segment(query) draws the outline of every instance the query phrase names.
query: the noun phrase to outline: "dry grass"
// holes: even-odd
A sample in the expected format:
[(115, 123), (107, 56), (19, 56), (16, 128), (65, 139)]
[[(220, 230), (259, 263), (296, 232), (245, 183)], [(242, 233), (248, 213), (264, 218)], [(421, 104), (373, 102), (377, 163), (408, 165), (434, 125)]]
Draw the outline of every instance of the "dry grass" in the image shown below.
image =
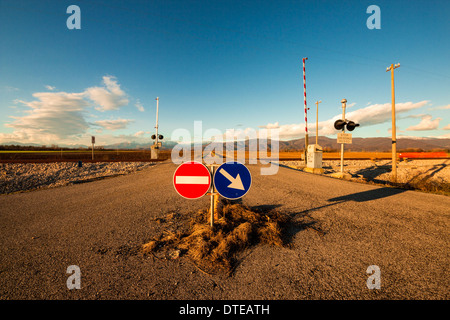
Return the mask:
[(450, 183), (444, 182), (440, 182), (430, 179), (430, 177), (421, 177), (417, 176), (412, 179), (406, 183), (399, 184), (394, 184), (395, 186), (412, 190), (417, 190), (432, 193), (445, 195), (450, 196)]
[(193, 261), (198, 268), (207, 273), (224, 273), (230, 275), (233, 271), (237, 262), (237, 255), (244, 249), (256, 244), (265, 244), (283, 247), (287, 245), (286, 227), (291, 218), (287, 215), (273, 210), (266, 212), (257, 212), (239, 203), (233, 203), (227, 200), (222, 200), (221, 217), (215, 221), (214, 228), (210, 227), (208, 220), (210, 215), (208, 210), (202, 210), (196, 213), (190, 224), (189, 232), (169, 232), (143, 245), (142, 250), (143, 254), (155, 253), (162, 250), (167, 250), (171, 252), (175, 252), (175, 256), (186, 255)]

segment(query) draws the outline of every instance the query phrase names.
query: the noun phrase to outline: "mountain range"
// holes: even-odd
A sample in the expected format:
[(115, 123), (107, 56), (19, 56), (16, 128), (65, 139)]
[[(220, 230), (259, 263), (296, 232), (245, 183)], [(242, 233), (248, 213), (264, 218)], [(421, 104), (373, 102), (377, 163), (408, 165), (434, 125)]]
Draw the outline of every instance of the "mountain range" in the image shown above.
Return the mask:
[[(405, 138), (399, 137), (397, 140), (397, 150), (414, 149), (421, 151), (429, 151), (438, 149), (443, 150), (450, 150), (450, 139), (424, 138)], [(391, 138), (382, 137), (372, 138), (362, 138), (354, 137), (351, 144), (347, 144), (345, 147), (347, 151), (387, 152), (391, 151)], [(150, 149), (153, 142), (144, 143), (130, 142), (124, 142), (116, 144), (105, 145), (103, 149)], [(304, 149), (305, 143), (305, 139), (298, 139), (283, 141), (279, 141), (279, 151), (294, 151)], [(337, 143), (336, 138), (331, 138), (320, 136), (317, 143), (326, 151), (339, 150), (341, 145)], [(178, 143), (171, 141), (162, 141), (162, 149), (171, 149)], [(30, 143), (9, 142), (2, 145), (35, 146), (37, 147), (42, 145)], [(246, 150), (249, 150), (249, 145), (253, 146), (258, 145), (258, 141), (246, 140), (245, 145)], [(57, 147), (84, 148), (91, 148), (87, 145), (80, 145), (62, 146)], [(315, 144), (315, 136), (309, 138), (309, 144)], [(269, 139), (268, 146), (270, 148), (271, 144)], [(210, 143), (203, 143), (204, 146)], [(261, 142), (260, 146), (265, 146)], [(236, 141), (234, 145), (236, 150)], [(225, 143), (223, 147), (225, 151)]]

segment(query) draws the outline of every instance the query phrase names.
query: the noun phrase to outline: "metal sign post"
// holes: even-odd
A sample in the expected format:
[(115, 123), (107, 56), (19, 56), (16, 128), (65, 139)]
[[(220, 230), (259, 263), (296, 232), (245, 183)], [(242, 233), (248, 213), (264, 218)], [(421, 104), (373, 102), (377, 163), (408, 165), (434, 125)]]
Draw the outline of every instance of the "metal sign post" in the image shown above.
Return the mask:
[(211, 202), (210, 205), (210, 223), (212, 229), (214, 225), (214, 221), (216, 218), (218, 219), (217, 205), (219, 200), (219, 195), (214, 185), (214, 177), (216, 169), (220, 165), (216, 164), (212, 164), (208, 166), (213, 180), (211, 184), (210, 192), (209, 193)]
[(337, 143), (341, 143), (341, 156), (340, 173), (333, 173), (331, 176), (339, 178), (350, 178), (351, 176), (350, 174), (344, 173), (343, 169), (344, 161), (344, 144), (352, 144), (352, 135), (349, 133), (345, 133), (345, 128), (346, 126), (348, 131), (352, 131), (360, 125), (352, 121), (347, 121), (345, 118), (346, 99), (341, 99), (342, 107), (342, 119), (335, 120), (334, 127), (337, 130), (342, 130), (342, 132), (338, 133), (337, 138)]
[(155, 124), (156, 134), (154, 135), (152, 135), (152, 139), (156, 140), (155, 141), (153, 145), (151, 147), (151, 159), (158, 159), (159, 157), (159, 152), (160, 144), (158, 141), (160, 138), (158, 132), (159, 125), (158, 124), (159, 104), (159, 97), (158, 97), (154, 100), (156, 100), (156, 126)]
[(95, 136), (93, 136), (91, 137), (92, 147), (92, 160), (94, 160), (94, 148), (95, 140)]

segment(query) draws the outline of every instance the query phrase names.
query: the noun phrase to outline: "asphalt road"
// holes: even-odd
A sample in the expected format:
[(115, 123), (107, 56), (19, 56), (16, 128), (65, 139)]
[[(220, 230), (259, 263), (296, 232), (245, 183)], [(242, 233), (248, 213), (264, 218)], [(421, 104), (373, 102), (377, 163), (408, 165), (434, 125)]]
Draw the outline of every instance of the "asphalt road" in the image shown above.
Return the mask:
[[(283, 248), (261, 245), (247, 249), (240, 256), (240, 261), (232, 276), (208, 275), (200, 270), (186, 257), (170, 260), (136, 254), (135, 248), (147, 242), (165, 230), (176, 228), (188, 221), (192, 212), (209, 206), (208, 196), (198, 200), (186, 200), (177, 194), (171, 184), (176, 165), (169, 163), (161, 163), (137, 173), (78, 185), (0, 196), (0, 299), (449, 299), (449, 231), (450, 197), (355, 183), (301, 172), (281, 167), (276, 175), (261, 176), (259, 166), (249, 165), (253, 179), (252, 187), (242, 202), (250, 207), (273, 208), (294, 215), (295, 226), (291, 230), (292, 248)], [(70, 274), (66, 273), (69, 265), (78, 265), (81, 271), (81, 289), (68, 290), (66, 283)], [(368, 289), (366, 283), (369, 276), (366, 271), (373, 264), (380, 269), (381, 289)], [(177, 223), (154, 221), (171, 213), (177, 213), (180, 218)]]

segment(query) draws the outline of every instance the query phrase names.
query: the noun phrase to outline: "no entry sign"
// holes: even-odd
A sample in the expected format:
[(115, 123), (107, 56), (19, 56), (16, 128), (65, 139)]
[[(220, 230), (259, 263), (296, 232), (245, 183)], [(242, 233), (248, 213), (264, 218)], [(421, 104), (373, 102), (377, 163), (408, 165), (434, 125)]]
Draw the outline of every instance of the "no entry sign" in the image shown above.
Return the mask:
[(211, 181), (211, 177), (210, 172), (206, 166), (201, 163), (197, 162), (187, 162), (180, 165), (176, 170), (174, 174), (173, 181), (174, 186), (176, 191), (183, 197), (189, 199), (195, 199), (199, 198), (203, 196), (207, 193), (210, 188)]

